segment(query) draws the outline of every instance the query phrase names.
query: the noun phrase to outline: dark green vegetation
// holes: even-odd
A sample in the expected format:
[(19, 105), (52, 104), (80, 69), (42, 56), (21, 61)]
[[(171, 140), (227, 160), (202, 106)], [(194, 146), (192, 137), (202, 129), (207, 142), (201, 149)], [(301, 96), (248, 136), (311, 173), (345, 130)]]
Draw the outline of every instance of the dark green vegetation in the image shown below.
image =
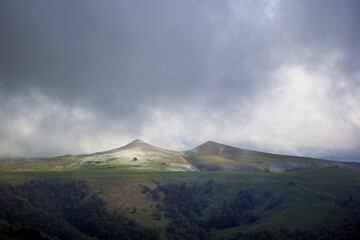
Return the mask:
[(7, 240), (25, 240), (29, 239), (38, 240), (51, 240), (53, 239), (45, 235), (38, 230), (36, 230), (31, 228), (17, 227), (12, 227), (7, 224), (3, 222), (0, 222), (0, 239)]
[(346, 163), (299, 157), (263, 153), (240, 149), (212, 142), (208, 142), (194, 149), (184, 152), (177, 152), (158, 148), (137, 140), (125, 146), (106, 152), (74, 156), (70, 155), (54, 158), (33, 160), (19, 159), (14, 160), (4, 159), (0, 162), (0, 239), (44, 239), (204, 239), (306, 239), (310, 240), (333, 239), (360, 239), (360, 170), (359, 163)]
[(5, 222), (0, 224), (0, 239), (22, 239), (18, 233), (29, 231), (43, 239), (57, 238), (62, 239), (88, 239), (96, 237), (98, 239), (198, 239), (359, 239), (360, 207), (360, 175), (358, 171), (333, 168), (324, 168), (303, 171), (280, 173), (190, 172), (145, 172), (106, 170), (92, 170), (57, 172), (22, 172), (2, 174), (0, 180), (0, 219)]
[[(168, 239), (359, 239), (360, 235), (360, 185), (354, 184), (346, 185), (346, 181), (354, 177), (353, 181), (358, 181), (360, 176), (344, 177), (343, 174), (358, 174), (350, 171), (328, 169), (320, 171), (310, 171), (276, 175), (277, 174), (242, 174), (236, 175), (216, 174), (209, 178), (202, 178), (198, 181), (185, 182), (180, 180), (163, 185), (159, 183), (152, 190), (147, 188), (143, 191), (159, 203), (158, 208), (164, 211), (166, 217), (170, 218), (170, 223), (166, 229)], [(338, 177), (343, 177), (342, 182), (335, 182)], [(334, 184), (325, 186), (326, 182)], [(316, 176), (321, 179), (312, 178)]]
[[(158, 239), (159, 235), (156, 231), (142, 227), (132, 220), (121, 214), (109, 213), (105, 207), (105, 202), (98, 197), (96, 193), (91, 194), (85, 182), (72, 180), (58, 180), (54, 181), (42, 180), (37, 180), (24, 183), (19, 185), (5, 184), (0, 185), (0, 218), (6, 220), (9, 224), (17, 226), (25, 226), (29, 228), (40, 229), (48, 234), (48, 235), (62, 239), (90, 239), (94, 237), (101, 239)], [(24, 230), (20, 229), (14, 233), (10, 231), (8, 235), (12, 235), (21, 237)]]

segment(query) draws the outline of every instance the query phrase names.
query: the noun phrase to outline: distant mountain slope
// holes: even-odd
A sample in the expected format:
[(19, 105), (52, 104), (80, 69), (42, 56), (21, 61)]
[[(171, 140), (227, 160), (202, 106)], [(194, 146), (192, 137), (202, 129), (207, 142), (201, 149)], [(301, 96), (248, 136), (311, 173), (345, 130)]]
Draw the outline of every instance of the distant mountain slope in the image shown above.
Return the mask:
[(257, 172), (267, 171), (276, 172), (280, 172), (305, 169), (327, 167), (333, 167), (357, 169), (360, 170), (360, 164), (340, 162), (318, 159), (302, 157), (292, 156), (273, 154), (242, 149), (218, 143), (211, 141), (209, 141), (191, 150), (184, 152), (184, 157), (201, 171), (216, 171), (214, 170), (223, 171)]
[(113, 150), (81, 156), (78, 157), (78, 161), (71, 167), (77, 168), (93, 166), (102, 167), (119, 167), (143, 169), (159, 171), (196, 171), (197, 169), (190, 164), (182, 155), (181, 153), (156, 147), (137, 139), (125, 146)]
[(210, 141), (188, 151), (180, 152), (168, 150), (156, 147), (137, 139), (130, 143), (122, 147), (107, 151), (89, 154), (75, 155), (67, 155), (53, 158), (9, 161), (0, 162), (0, 171), (58, 171), (105, 168), (124, 170), (141, 170), (165, 172), (170, 171), (217, 171), (240, 172), (262, 172), (266, 171), (275, 172), (281, 172), (317, 168), (330, 167), (347, 168), (360, 170), (360, 163), (341, 162), (301, 157), (273, 154), (242, 149)]
[(125, 146), (108, 151), (79, 155), (67, 155), (59, 157), (43, 159), (35, 159), (30, 161), (14, 162), (8, 162), (0, 165), (0, 170), (17, 171), (58, 171), (95, 168), (110, 168), (122, 170), (140, 170), (163, 171), (199, 171), (186, 160), (181, 152), (172, 151), (156, 147), (137, 139)]

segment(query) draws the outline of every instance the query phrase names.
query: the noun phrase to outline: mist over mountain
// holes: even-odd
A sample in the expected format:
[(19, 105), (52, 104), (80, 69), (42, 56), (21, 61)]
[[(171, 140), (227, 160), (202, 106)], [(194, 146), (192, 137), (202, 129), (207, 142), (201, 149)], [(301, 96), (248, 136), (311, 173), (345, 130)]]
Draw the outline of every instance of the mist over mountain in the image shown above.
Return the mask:
[(0, 170), (11, 171), (69, 171), (85, 169), (104, 169), (137, 170), (161, 172), (194, 171), (215, 171), (238, 172), (276, 172), (297, 171), (306, 169), (321, 168), (347, 168), (360, 170), (360, 163), (342, 162), (319, 159), (285, 155), (273, 154), (242, 149), (210, 141), (204, 143), (190, 150), (184, 151), (174, 151), (156, 147), (139, 139), (137, 139), (124, 146), (106, 151), (87, 154), (73, 155), (67, 155), (53, 158), (33, 159), (26, 161), (26, 159), (3, 159), (3, 164), (0, 163)]
[(168, 149), (185, 150), (211, 139), (229, 145), (269, 152), (319, 158), (340, 159), (344, 156), (360, 157), (359, 58), (360, 53), (359, 2), (355, 0), (288, 1), (284, 0), (255, 1), (245, 0), (203, 1), (178, 0), (130, 1), (109, 1), (105, 4), (93, 0), (24, 2), (0, 0), (0, 148), (0, 156), (39, 157), (97, 152), (121, 146), (138, 137), (154, 144)]
[(124, 0), (90, 0), (36, 1), (0, 0), (0, 240), (119, 240), (324, 240), (328, 239), (360, 240), (360, 0)]

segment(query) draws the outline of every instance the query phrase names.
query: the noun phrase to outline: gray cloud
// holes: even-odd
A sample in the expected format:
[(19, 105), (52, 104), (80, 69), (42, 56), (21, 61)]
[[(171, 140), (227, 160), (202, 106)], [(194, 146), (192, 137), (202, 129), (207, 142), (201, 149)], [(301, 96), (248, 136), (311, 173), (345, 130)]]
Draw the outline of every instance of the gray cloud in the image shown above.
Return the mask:
[(110, 1), (105, 4), (94, 1), (0, 1), (0, 117), (2, 124), (0, 128), (0, 151), (4, 154), (16, 154), (30, 156), (88, 152), (116, 147), (138, 137), (158, 145), (175, 149), (184, 149), (210, 139), (240, 146), (269, 151), (326, 157), (338, 152), (359, 155), (360, 111), (358, 105), (360, 93), (359, 53), (360, 31), (357, 26), (360, 21), (358, 1), (190, 1)]

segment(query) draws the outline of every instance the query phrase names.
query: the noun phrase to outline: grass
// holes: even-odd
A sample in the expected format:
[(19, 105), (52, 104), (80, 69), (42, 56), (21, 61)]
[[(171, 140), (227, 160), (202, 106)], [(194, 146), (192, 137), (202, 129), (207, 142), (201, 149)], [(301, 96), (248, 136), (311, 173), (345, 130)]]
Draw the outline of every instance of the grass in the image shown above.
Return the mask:
[(162, 172), (167, 171), (198, 171), (194, 166), (203, 171), (224, 171), (247, 172), (280, 171), (296, 170), (310, 168), (335, 166), (349, 168), (360, 169), (360, 164), (339, 162), (310, 158), (291, 156), (273, 154), (240, 149), (212, 142), (208, 142), (194, 149), (184, 152), (175, 152), (163, 149), (160, 149), (144, 143), (138, 143), (130, 144), (121, 148), (109, 151), (90, 154), (76, 155), (67, 155), (53, 158), (35, 159), (0, 159), (0, 171), (6, 172), (13, 171), (25, 172), (28, 171), (60, 171), (111, 169), (124, 171), (133, 170), (145, 170)]
[(283, 196), (284, 201), (281, 207), (268, 211), (263, 211), (267, 200), (264, 196), (259, 198), (260, 206), (254, 210), (261, 219), (253, 224), (242, 224), (241, 226), (219, 231), (213, 230), (213, 236), (232, 236), (241, 230), (248, 233), (264, 227), (277, 228), (281, 227), (292, 228), (317, 229), (326, 224), (339, 222), (344, 218), (349, 216), (360, 209), (360, 172), (351, 170), (330, 168), (280, 173), (263, 173), (211, 172), (155, 172), (143, 170), (93, 169), (85, 169), (54, 172), (48, 171), (0, 172), (0, 182), (20, 183), (26, 181), (39, 178), (56, 179), (77, 179), (87, 181), (95, 192), (106, 201), (110, 210), (123, 212), (140, 223), (144, 226), (164, 229), (169, 221), (164, 216), (158, 221), (152, 216), (156, 203), (152, 198), (141, 193), (141, 185), (147, 185), (151, 188), (155, 187), (156, 182), (166, 183), (171, 182), (189, 182), (187, 183), (206, 181), (211, 179), (215, 181), (214, 189), (216, 193), (209, 198), (210, 206), (204, 212), (205, 216), (209, 214), (212, 208), (216, 207), (225, 200), (233, 199), (242, 188), (256, 188), (261, 189), (272, 188), (275, 194)]
[[(222, 237), (235, 237), (240, 230), (244, 235), (263, 228), (278, 228), (282, 227), (291, 229), (298, 228), (319, 230), (323, 226), (334, 223), (338, 223), (360, 210), (360, 171), (335, 168), (318, 168), (310, 170), (276, 173), (265, 171), (269, 168), (278, 167), (288, 171), (287, 167), (308, 166), (305, 164), (323, 164), (322, 167), (336, 162), (307, 158), (270, 154), (239, 149), (214, 143), (208, 143), (182, 154), (153, 149), (150, 145), (150, 150), (157, 152), (153, 157), (154, 162), (149, 161), (142, 167), (140, 158), (136, 162), (129, 160), (122, 162), (114, 158), (112, 151), (87, 155), (69, 156), (46, 159), (7, 161), (0, 161), (0, 183), (9, 183), (16, 184), (39, 178), (54, 179), (76, 179), (88, 182), (94, 194), (102, 198), (106, 203), (109, 211), (118, 211), (135, 220), (145, 227), (153, 227), (157, 229), (162, 229), (161, 236), (165, 239), (165, 229), (169, 222), (162, 210), (160, 219), (156, 219), (153, 213), (158, 210), (155, 206), (159, 203), (141, 192), (143, 184), (155, 189), (157, 182), (164, 184), (185, 182), (189, 184), (214, 180), (214, 194), (208, 197), (209, 205), (203, 212), (203, 220), (210, 215), (212, 210), (218, 207), (225, 201), (230, 201), (235, 198), (241, 190), (248, 188), (259, 189), (258, 204), (251, 212), (260, 218), (254, 223), (243, 222), (238, 226), (221, 230), (215, 229), (210, 230), (214, 239)], [(271, 199), (263, 194), (265, 189), (272, 189), (274, 195), (283, 199), (281, 204), (269, 210), (265, 210)], [(170, 164), (177, 163), (183, 163), (187, 161), (201, 170), (214, 170), (195, 172), (186, 171), (180, 172), (181, 168)], [(165, 155), (172, 159), (169, 163), (165, 161)], [(240, 170), (249, 172), (238, 172)]]
[(185, 158), (192, 164), (202, 171), (216, 171), (220, 170), (224, 171), (259, 172), (265, 171), (280, 172), (295, 170), (300, 170), (323, 167), (335, 167), (356, 169), (360, 170), (360, 164), (356, 163), (340, 162), (304, 157), (274, 154), (241, 149), (212, 142), (208, 142), (196, 148), (183, 153)]

